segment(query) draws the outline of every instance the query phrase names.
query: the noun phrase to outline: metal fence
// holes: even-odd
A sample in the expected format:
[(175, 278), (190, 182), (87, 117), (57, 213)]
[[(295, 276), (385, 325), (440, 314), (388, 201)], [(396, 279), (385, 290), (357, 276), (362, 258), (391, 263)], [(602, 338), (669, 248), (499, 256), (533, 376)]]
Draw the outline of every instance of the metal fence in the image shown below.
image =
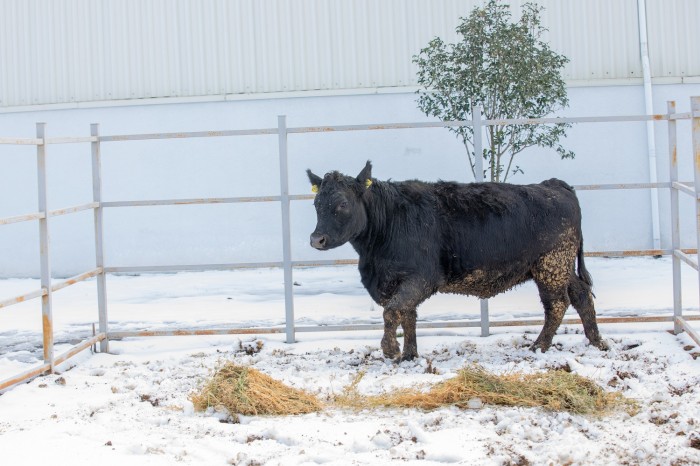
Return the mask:
[[(37, 123), (36, 138), (0, 138), (0, 144), (36, 146), (38, 185), (38, 212), (0, 219), (0, 225), (29, 221), (39, 221), (41, 289), (0, 301), (0, 309), (34, 298), (42, 299), (43, 364), (0, 382), (0, 391), (41, 374), (53, 371), (55, 366), (98, 343), (102, 352), (109, 352), (109, 339), (169, 335), (201, 335), (286, 333), (287, 343), (295, 342), (295, 332), (317, 332), (383, 329), (382, 324), (297, 326), (294, 319), (293, 268), (298, 267), (356, 264), (354, 259), (315, 261), (293, 261), (291, 248), (290, 205), (292, 201), (313, 199), (313, 195), (293, 195), (289, 193), (288, 176), (288, 139), (290, 135), (306, 133), (473, 126), (475, 136), (474, 147), (478, 154), (482, 146), (482, 128), (491, 125), (666, 121), (669, 135), (669, 182), (650, 183), (585, 185), (573, 186), (578, 190), (669, 189), (671, 194), (672, 236), (672, 249), (604, 251), (588, 252), (586, 256), (646, 256), (669, 255), (673, 256), (673, 290), (674, 312), (672, 316), (644, 317), (599, 317), (599, 323), (644, 322), (674, 322), (674, 332), (685, 331), (700, 345), (700, 337), (689, 324), (688, 320), (700, 320), (700, 316), (682, 316), (681, 261), (698, 271), (698, 261), (690, 256), (697, 253), (697, 249), (680, 249), (679, 193), (695, 197), (697, 238), (700, 245), (700, 97), (692, 97), (691, 112), (676, 113), (675, 102), (669, 102), (666, 114), (624, 116), (495, 120), (483, 120), (480, 111), (475, 111), (471, 121), (434, 122), (306, 127), (287, 127), (285, 116), (279, 116), (277, 127), (263, 129), (100, 136), (98, 124), (92, 124), (90, 137), (68, 137), (46, 138), (44, 123)], [(283, 256), (281, 261), (269, 262), (156, 266), (112, 267), (104, 263), (103, 209), (121, 207), (234, 203), (243, 202), (279, 202), (281, 206)], [(102, 176), (101, 145), (140, 140), (251, 136), (252, 135), (278, 135), (280, 196), (122, 201), (102, 201)], [(286, 326), (278, 327), (158, 330), (111, 332), (108, 327), (108, 305), (106, 297), (106, 275), (111, 273), (162, 272), (281, 267), (284, 271)], [(72, 143), (91, 143), (93, 203), (47, 211), (46, 156), (47, 146)], [(51, 279), (50, 218), (93, 209), (95, 234), (95, 268), (55, 284)], [(65, 287), (96, 277), (99, 330), (92, 336), (59, 355), (54, 355), (54, 335), (52, 309), (52, 295)], [(676, 126), (678, 120), (691, 120), (694, 169), (694, 183), (679, 181)], [(480, 327), (482, 335), (488, 335), (490, 327), (541, 325), (543, 320), (513, 320), (489, 322), (488, 301), (482, 300), (480, 321), (421, 322), (417, 328)], [(477, 156), (475, 170), (479, 179), (483, 177), (482, 160)], [(580, 319), (564, 319), (563, 324), (578, 324)]]

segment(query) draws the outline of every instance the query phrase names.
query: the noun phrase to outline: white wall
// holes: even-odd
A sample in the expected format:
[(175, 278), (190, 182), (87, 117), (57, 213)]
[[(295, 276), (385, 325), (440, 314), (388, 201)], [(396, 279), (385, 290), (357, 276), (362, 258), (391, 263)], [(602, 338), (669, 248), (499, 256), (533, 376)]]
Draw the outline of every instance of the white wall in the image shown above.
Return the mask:
[[(47, 136), (88, 136), (90, 123), (99, 122), (102, 135), (276, 127), (278, 115), (288, 115), (288, 126), (405, 122), (426, 120), (415, 105), (415, 94), (399, 93), (157, 105), (127, 106), (0, 114), (0, 136), (33, 137), (37, 120), (47, 123)], [(280, 193), (276, 135), (244, 137), (110, 143), (103, 143), (104, 201), (120, 200), (273, 195)], [(272, 261), (281, 259), (280, 208), (278, 203), (152, 207), (108, 209), (106, 213), (106, 264), (112, 266)], [(310, 192), (304, 169), (311, 168), (318, 174), (335, 169), (355, 175), (368, 159), (372, 159), (376, 178), (472, 181), (465, 152), (454, 136), (445, 129), (404, 130), (290, 135), (290, 185), (293, 195)], [(569, 131), (566, 146), (576, 152), (576, 160), (559, 161), (555, 153), (537, 149), (520, 155), (518, 164), (526, 171), (511, 181), (524, 184), (558, 176), (572, 184), (648, 182), (648, 164), (644, 123), (597, 123), (577, 125)], [(584, 237), (587, 250), (647, 249), (652, 247), (649, 192), (635, 191), (579, 192), (584, 214)], [(90, 144), (48, 146), (49, 208), (53, 209), (91, 202)], [(87, 211), (51, 220), (53, 271), (58, 276), (68, 276), (94, 267), (92, 212)], [(37, 211), (35, 148), (2, 146), (0, 152), (3, 182), (0, 186), (0, 218)], [(571, 88), (567, 116), (643, 114), (644, 110), (642, 86)], [(0, 226), (0, 277), (38, 275), (38, 226), (32, 222)], [(315, 213), (309, 200), (292, 203), (293, 259), (355, 257), (351, 247), (327, 253), (316, 252), (308, 246), (308, 235), (315, 226)], [(668, 98), (678, 100), (678, 111), (688, 111), (690, 95), (700, 95), (700, 84), (654, 86), (656, 112), (664, 112)], [(681, 121), (679, 139), (681, 150), (681, 179), (692, 180), (689, 124)], [(668, 178), (665, 122), (656, 123), (658, 170), (661, 181)], [(694, 246), (693, 206), (684, 201), (683, 235), (686, 248)], [(663, 246), (668, 246), (667, 195), (661, 194)]]

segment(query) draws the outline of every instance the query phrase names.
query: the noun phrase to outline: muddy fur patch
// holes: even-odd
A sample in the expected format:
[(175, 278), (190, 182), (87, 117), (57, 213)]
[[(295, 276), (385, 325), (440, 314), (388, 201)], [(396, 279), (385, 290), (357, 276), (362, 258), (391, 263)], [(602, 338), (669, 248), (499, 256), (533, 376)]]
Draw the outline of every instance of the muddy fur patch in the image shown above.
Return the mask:
[(513, 267), (512, 269), (504, 272), (503, 270), (476, 270), (464, 276), (461, 280), (448, 283), (440, 287), (439, 291), (445, 293), (468, 295), (476, 296), (482, 299), (487, 299), (509, 290), (533, 277), (528, 273), (523, 273), (523, 267)]
[(565, 289), (574, 274), (576, 257), (579, 247), (579, 242), (578, 237), (571, 228), (564, 231), (560, 237), (560, 241), (555, 249), (540, 258), (532, 271), (533, 278), (539, 285), (550, 291), (554, 290)]

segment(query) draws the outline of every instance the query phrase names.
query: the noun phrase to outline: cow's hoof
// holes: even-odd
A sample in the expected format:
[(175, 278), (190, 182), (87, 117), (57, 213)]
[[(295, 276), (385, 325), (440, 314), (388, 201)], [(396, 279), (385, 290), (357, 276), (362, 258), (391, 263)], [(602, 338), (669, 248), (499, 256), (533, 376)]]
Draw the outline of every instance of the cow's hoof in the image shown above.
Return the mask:
[(384, 347), (386, 346), (382, 345), (382, 350), (385, 357), (385, 358), (390, 359), (394, 359), (398, 358), (401, 354), (398, 344), (395, 346), (390, 346)]
[(410, 352), (412, 353), (404, 354), (402, 355), (401, 360), (402, 361), (411, 361), (418, 357), (418, 354), (416, 353)]
[(384, 357), (388, 359), (397, 359), (400, 355), (400, 351), (391, 351), (383, 350)]
[(602, 338), (596, 341), (592, 341), (591, 344), (592, 345), (596, 347), (600, 350), (602, 351), (606, 351), (610, 350), (610, 346), (608, 342)]
[(538, 348), (543, 353), (547, 351), (551, 345), (552, 344), (545, 344), (541, 342), (535, 342), (529, 349), (533, 352), (537, 352)]
[(383, 338), (381, 342), (381, 348), (385, 357), (389, 359), (394, 359), (399, 357), (401, 353), (400, 346), (396, 339), (387, 338)]

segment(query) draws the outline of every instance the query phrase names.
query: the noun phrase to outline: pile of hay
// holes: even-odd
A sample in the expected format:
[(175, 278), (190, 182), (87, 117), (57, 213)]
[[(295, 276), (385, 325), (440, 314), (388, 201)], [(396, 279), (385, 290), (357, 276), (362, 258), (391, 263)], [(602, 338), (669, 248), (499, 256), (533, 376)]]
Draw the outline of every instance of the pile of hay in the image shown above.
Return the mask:
[(229, 362), (216, 372), (212, 378), (203, 386), (201, 390), (191, 395), (190, 399), (197, 410), (202, 411), (210, 407), (216, 408), (223, 407), (232, 415), (240, 414), (245, 415), (290, 415), (303, 414), (320, 411), (323, 406), (317, 398), (303, 391), (289, 387), (254, 369), (239, 366)]
[[(457, 376), (436, 385), (427, 391), (416, 388), (407, 388), (373, 396), (362, 395), (357, 388), (364, 374), (360, 373), (350, 385), (333, 402), (338, 407), (358, 409), (387, 408), (414, 408), (430, 410), (446, 406), (468, 408), (485, 404), (530, 407), (540, 407), (553, 411), (566, 411), (578, 414), (605, 414), (617, 408), (625, 408), (632, 416), (638, 408), (633, 401), (626, 399), (620, 394), (607, 392), (590, 379), (562, 370), (556, 370), (532, 374), (512, 373), (501, 375), (491, 374), (479, 365), (473, 365), (460, 370)], [(254, 369), (236, 365), (228, 361), (198, 392), (189, 396), (196, 409), (202, 411), (210, 407), (217, 409), (224, 408), (232, 415), (293, 415), (317, 412), (323, 409), (323, 404), (314, 396), (301, 390), (289, 387)]]
[(478, 399), (481, 403), (512, 406), (539, 407), (554, 411), (567, 411), (578, 414), (603, 414), (619, 407), (625, 407), (632, 413), (635, 409), (634, 403), (617, 393), (608, 393), (590, 379), (561, 370), (530, 374), (515, 373), (502, 375), (490, 374), (482, 367), (476, 365), (460, 370), (456, 377), (438, 384), (426, 392), (415, 389), (402, 389), (375, 396), (362, 396), (357, 389), (362, 374), (335, 400), (339, 405), (359, 409), (382, 407), (402, 407), (429, 410), (449, 405), (467, 408)]

